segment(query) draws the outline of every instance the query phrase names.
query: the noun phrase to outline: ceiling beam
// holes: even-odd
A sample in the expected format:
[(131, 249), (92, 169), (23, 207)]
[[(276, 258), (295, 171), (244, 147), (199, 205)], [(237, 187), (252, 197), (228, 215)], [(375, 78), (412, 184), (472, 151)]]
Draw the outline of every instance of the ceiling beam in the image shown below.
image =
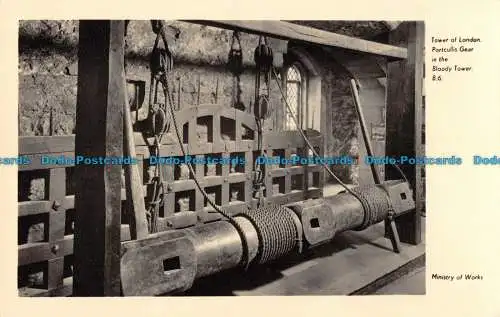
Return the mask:
[(383, 56), (392, 60), (407, 59), (407, 49), (405, 48), (361, 39), (304, 26), (282, 21), (268, 20), (186, 20), (188, 22), (234, 30), (273, 37), (286, 40), (294, 40), (319, 45), (339, 48), (375, 55)]
[(383, 21), (384, 23), (390, 31), (392, 31), (396, 29), (401, 23), (401, 21)]

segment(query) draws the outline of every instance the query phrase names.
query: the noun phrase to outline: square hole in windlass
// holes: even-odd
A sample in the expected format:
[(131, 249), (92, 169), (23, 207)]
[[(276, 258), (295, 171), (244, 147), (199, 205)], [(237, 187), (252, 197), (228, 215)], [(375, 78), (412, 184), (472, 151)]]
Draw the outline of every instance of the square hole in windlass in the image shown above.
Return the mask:
[(164, 274), (167, 274), (175, 270), (179, 270), (181, 267), (180, 257), (179, 256), (175, 256), (175, 257), (168, 258), (163, 260), (162, 262), (163, 266), (163, 270)]

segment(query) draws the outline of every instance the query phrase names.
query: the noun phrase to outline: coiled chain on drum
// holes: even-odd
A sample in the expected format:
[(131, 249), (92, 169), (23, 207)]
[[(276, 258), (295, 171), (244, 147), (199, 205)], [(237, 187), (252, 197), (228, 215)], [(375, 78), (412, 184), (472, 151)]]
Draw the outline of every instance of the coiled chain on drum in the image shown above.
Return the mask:
[(238, 215), (249, 219), (255, 227), (259, 238), (259, 246), (258, 253), (255, 259), (255, 263), (262, 264), (276, 259), (287, 254), (295, 248), (297, 244), (298, 230), (293, 218), (293, 211), (285, 207), (277, 205), (272, 205), (248, 211)]
[(354, 229), (359, 231), (364, 229), (387, 218), (390, 209), (391, 211), (392, 205), (388, 196), (386, 192), (383, 188), (373, 185), (369, 185), (357, 187), (351, 190), (358, 195), (363, 206), (364, 212), (364, 218), (363, 222), (359, 227)]

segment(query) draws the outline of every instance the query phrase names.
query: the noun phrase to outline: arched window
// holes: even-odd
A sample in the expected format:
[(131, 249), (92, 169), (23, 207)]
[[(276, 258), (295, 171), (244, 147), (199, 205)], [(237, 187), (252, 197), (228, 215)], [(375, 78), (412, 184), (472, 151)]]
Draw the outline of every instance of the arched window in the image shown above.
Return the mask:
[[(302, 118), (304, 109), (303, 100), (304, 100), (303, 96), (305, 79), (300, 69), (297, 65), (291, 65), (286, 69), (285, 78), (286, 96), (289, 107), (289, 109), (285, 103), (284, 106), (284, 122), (283, 126), (284, 130), (296, 130), (297, 128), (295, 121), (296, 119), (301, 127), (302, 125)], [(291, 109), (292, 113), (289, 113)]]

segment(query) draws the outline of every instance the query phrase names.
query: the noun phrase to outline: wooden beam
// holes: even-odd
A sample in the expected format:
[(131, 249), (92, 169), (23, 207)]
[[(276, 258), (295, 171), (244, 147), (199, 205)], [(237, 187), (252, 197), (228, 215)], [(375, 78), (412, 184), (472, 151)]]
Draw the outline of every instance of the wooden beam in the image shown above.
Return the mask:
[[(421, 129), (423, 121), (422, 110), (423, 64), (424, 37), (423, 22), (404, 22), (396, 29), (390, 33), (390, 42), (397, 45), (406, 44), (408, 48), (408, 60), (388, 63), (386, 125), (387, 131), (386, 156), (397, 157), (403, 155), (411, 157), (421, 156)], [(401, 167), (409, 180), (415, 192), (416, 202), (416, 211), (400, 216), (396, 221), (402, 242), (417, 244), (421, 242), (421, 217), (420, 212), (423, 204), (421, 191), (423, 187), (420, 185), (421, 179), (420, 169), (413, 165), (403, 165)], [(401, 176), (390, 166), (386, 166), (387, 179), (401, 179)]]
[(359, 53), (351, 54), (344, 50), (336, 49), (328, 47), (324, 47), (323, 50), (333, 58), (337, 62), (343, 66), (352, 76), (353, 78), (358, 79), (375, 78), (386, 77), (386, 73), (384, 70), (384, 66), (386, 69), (387, 59), (383, 57), (363, 54)]
[(385, 56), (392, 59), (407, 59), (407, 49), (405, 48), (361, 39), (304, 26), (282, 21), (263, 20), (255, 21), (225, 20), (188, 20), (188, 22), (235, 30), (287, 40), (294, 40), (314, 44), (340, 48), (376, 55)]
[(390, 31), (395, 30), (401, 23), (401, 21), (384, 21), (384, 24), (388, 27)]
[[(423, 22), (417, 22), (414, 29), (415, 35), (415, 40), (409, 48), (411, 48), (415, 55), (415, 93), (414, 97), (415, 107), (415, 144), (414, 144), (416, 156), (421, 157), (425, 156), (424, 131), (425, 122), (424, 107), (424, 79), (425, 59), (424, 55), (425, 41), (425, 27)], [(421, 216), (425, 208), (425, 174), (424, 170), (425, 166), (417, 166), (415, 169), (415, 183), (416, 215), (418, 218), (418, 223), (413, 224), (419, 228)], [(416, 231), (416, 243), (419, 243), (421, 239), (420, 235), (420, 231)]]
[[(124, 74), (124, 41), (125, 21), (98, 21), (82, 20), (79, 27), (78, 80), (78, 88), (76, 116), (75, 154), (90, 157), (118, 157), (123, 155), (123, 142)], [(75, 199), (75, 208), (80, 211), (76, 213), (75, 225), (74, 296), (120, 296), (120, 234), (121, 212), (121, 165), (77, 165), (76, 170), (77, 189)]]

